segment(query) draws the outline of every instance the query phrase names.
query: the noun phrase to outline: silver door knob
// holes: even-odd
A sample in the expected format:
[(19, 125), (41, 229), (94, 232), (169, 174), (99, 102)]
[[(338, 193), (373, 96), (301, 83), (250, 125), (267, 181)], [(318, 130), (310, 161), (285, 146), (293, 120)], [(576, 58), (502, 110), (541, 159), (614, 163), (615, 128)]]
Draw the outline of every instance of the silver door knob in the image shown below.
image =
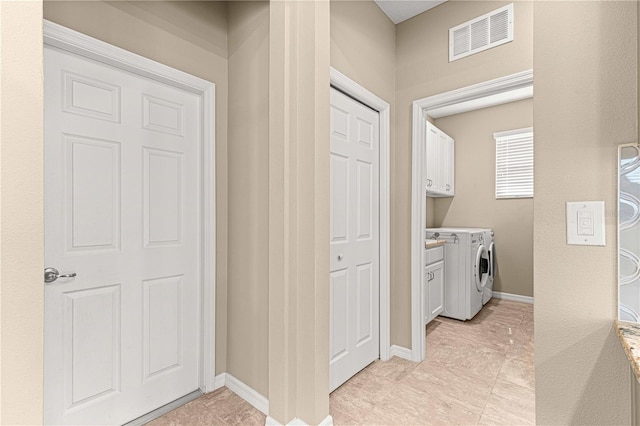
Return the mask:
[(49, 267), (44, 269), (44, 279), (45, 283), (50, 283), (55, 281), (59, 278), (71, 278), (76, 277), (77, 273), (63, 274), (59, 274), (59, 272), (57, 269)]
[(341, 254), (337, 256), (337, 260), (340, 261), (343, 259), (343, 255)]

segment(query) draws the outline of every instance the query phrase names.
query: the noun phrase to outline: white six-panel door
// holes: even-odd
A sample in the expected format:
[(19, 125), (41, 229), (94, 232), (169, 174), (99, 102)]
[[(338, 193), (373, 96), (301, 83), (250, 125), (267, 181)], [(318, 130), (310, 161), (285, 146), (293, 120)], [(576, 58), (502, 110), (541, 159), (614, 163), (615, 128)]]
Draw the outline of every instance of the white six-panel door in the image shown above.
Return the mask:
[(379, 357), (379, 114), (338, 91), (331, 88), (331, 166), (330, 274), (330, 392), (335, 389), (359, 371)]
[(201, 106), (196, 95), (48, 46), (45, 50), (45, 266), (57, 268), (61, 274), (76, 272), (76, 278), (61, 278), (45, 286), (45, 422), (49, 424), (122, 424), (198, 389), (199, 385), (200, 307), (200, 176)]

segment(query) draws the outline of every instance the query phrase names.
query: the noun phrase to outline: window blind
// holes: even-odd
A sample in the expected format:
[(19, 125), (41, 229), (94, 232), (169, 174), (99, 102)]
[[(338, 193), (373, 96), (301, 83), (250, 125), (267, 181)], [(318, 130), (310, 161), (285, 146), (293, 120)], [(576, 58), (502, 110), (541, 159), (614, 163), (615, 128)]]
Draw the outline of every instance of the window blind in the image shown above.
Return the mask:
[(534, 191), (534, 184), (533, 177), (534, 163), (533, 128), (526, 128), (502, 132), (494, 133), (494, 138), (496, 142), (496, 198), (529, 198), (533, 197)]

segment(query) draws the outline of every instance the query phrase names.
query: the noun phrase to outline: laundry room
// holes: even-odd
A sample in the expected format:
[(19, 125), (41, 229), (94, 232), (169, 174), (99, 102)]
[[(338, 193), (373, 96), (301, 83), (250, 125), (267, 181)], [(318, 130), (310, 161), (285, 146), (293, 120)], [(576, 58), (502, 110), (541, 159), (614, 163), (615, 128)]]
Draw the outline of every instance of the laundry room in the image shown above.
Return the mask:
[(493, 230), (496, 249), (496, 269), (492, 292), (504, 293), (508, 296), (524, 296), (521, 300), (533, 302), (533, 197), (496, 198), (496, 143), (493, 133), (533, 127), (533, 101), (529, 99), (440, 118), (434, 120), (434, 125), (455, 140), (455, 197), (427, 198), (427, 228), (450, 227), (488, 228)]

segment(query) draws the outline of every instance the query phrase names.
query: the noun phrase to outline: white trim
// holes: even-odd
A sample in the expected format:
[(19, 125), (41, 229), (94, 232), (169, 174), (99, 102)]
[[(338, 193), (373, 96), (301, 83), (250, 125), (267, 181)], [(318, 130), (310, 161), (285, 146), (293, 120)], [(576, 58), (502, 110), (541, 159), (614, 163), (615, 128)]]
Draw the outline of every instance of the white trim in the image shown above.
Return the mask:
[(55, 47), (125, 70), (141, 75), (196, 94), (202, 94), (210, 90), (213, 91), (215, 86), (213, 83), (149, 59), (83, 34), (47, 20), (43, 20), (43, 30), (44, 44)]
[[(303, 420), (296, 417), (290, 421), (285, 425), (289, 426), (308, 426), (310, 425)], [(284, 426), (280, 422), (269, 416), (266, 417), (265, 424), (267, 426)], [(332, 416), (329, 415), (318, 424), (320, 426), (333, 426), (333, 421)]]
[(506, 300), (525, 303), (530, 304), (534, 304), (534, 298), (530, 296), (526, 296), (508, 293), (503, 292), (499, 292), (493, 291), (492, 294), (493, 298), (501, 299)]
[(215, 377), (213, 383), (213, 390), (216, 390), (221, 388), (225, 386), (226, 380), (226, 373), (222, 373), (216, 376)]
[(379, 172), (380, 180), (379, 190), (380, 194), (379, 235), (380, 295), (380, 310), (379, 314), (380, 324), (379, 330), (380, 359), (384, 361), (389, 360), (390, 336), (390, 104), (366, 89), (331, 66), (330, 71), (330, 82), (332, 86), (379, 112), (380, 126), (380, 168)]
[(424, 243), (426, 223), (426, 201), (424, 181), (425, 139), (425, 127), (424, 122), (428, 116), (433, 117), (433, 111), (440, 117), (445, 116), (438, 114), (444, 111), (449, 114), (478, 109), (529, 98), (533, 96), (533, 69), (521, 72), (420, 99), (413, 102), (412, 111), (412, 178), (411, 219), (411, 318), (412, 340), (412, 361), (419, 362), (424, 360), (426, 348), (422, 309), (422, 299), (424, 256)]
[[(476, 101), (480, 104), (480, 100), (484, 98), (488, 100), (501, 100), (498, 104), (487, 103), (483, 108), (516, 101), (521, 99), (522, 93), (521, 89), (526, 89), (526, 93), (532, 94), (527, 99), (533, 96), (533, 69), (520, 72), (446, 92), (413, 101), (413, 106), (421, 109), (424, 114), (436, 119), (447, 115), (433, 116), (433, 110), (437, 111), (445, 107), (453, 107), (457, 105), (463, 105), (468, 102)], [(481, 109), (477, 106), (471, 110)]]
[(268, 415), (269, 411), (269, 402), (267, 398), (252, 388), (230, 374), (226, 372), (225, 377), (225, 386), (230, 390), (250, 404), (255, 408), (263, 413), (263, 414)]
[(493, 138), (495, 139), (502, 138), (506, 138), (517, 135), (519, 136), (525, 134), (528, 136), (533, 134), (533, 127), (528, 127), (526, 128), (516, 129), (512, 130), (497, 132), (493, 133)]
[(44, 45), (58, 48), (97, 61), (199, 95), (203, 113), (202, 123), (202, 204), (201, 208), (202, 220), (202, 261), (201, 316), (202, 320), (200, 388), (204, 393), (212, 391), (215, 387), (215, 278), (216, 272), (215, 261), (216, 237), (215, 228), (216, 222), (215, 195), (215, 84), (122, 49), (44, 19), (43, 24)]
[(396, 345), (392, 345), (390, 349), (390, 357), (396, 356), (410, 361), (414, 361), (413, 357), (413, 353), (412, 350), (407, 348)]
[(333, 419), (331, 415), (329, 415), (319, 423), (319, 426), (333, 426)]
[(418, 363), (424, 359), (424, 328), (422, 307), (423, 265), (425, 265), (424, 252), (424, 244), (426, 224), (426, 188), (424, 182), (426, 151), (426, 143), (419, 143), (419, 141), (426, 141), (425, 128), (422, 110), (416, 107), (416, 103), (414, 102), (412, 122), (413, 122), (412, 147), (412, 189), (411, 212), (411, 316), (412, 337), (411, 341), (412, 353), (411, 360)]

